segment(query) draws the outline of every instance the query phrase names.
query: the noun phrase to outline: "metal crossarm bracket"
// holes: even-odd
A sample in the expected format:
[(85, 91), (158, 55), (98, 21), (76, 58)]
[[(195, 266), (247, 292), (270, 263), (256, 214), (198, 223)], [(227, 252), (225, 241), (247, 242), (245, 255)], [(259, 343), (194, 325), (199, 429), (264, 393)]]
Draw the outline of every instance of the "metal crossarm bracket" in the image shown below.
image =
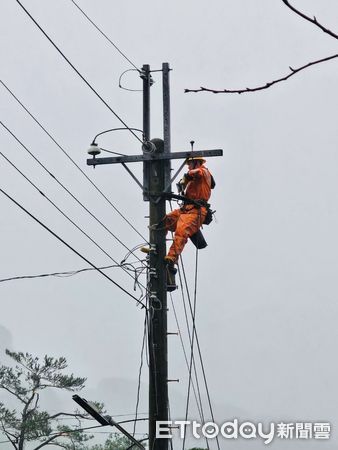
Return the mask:
[(223, 150), (219, 149), (213, 150), (198, 150), (186, 152), (163, 153), (121, 156), (113, 157), (97, 158), (87, 159), (87, 165), (93, 166), (107, 164), (127, 163), (134, 162), (152, 161), (159, 160), (184, 159), (199, 156), (206, 157), (223, 156)]
[(131, 176), (134, 180), (140, 187), (143, 191), (143, 185), (141, 183), (133, 173), (123, 161), (122, 164), (122, 165)]

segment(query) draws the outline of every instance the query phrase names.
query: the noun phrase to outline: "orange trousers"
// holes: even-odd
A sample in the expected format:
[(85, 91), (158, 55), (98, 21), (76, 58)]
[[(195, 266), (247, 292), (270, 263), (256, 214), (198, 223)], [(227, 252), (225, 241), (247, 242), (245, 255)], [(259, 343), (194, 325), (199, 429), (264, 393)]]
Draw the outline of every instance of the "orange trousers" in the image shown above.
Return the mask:
[(175, 232), (173, 242), (167, 255), (176, 263), (180, 254), (181, 254), (188, 239), (190, 237), (198, 231), (205, 219), (207, 212), (205, 207), (197, 208), (192, 205), (189, 205), (181, 209), (176, 209), (166, 215), (165, 222), (165, 226), (166, 230)]

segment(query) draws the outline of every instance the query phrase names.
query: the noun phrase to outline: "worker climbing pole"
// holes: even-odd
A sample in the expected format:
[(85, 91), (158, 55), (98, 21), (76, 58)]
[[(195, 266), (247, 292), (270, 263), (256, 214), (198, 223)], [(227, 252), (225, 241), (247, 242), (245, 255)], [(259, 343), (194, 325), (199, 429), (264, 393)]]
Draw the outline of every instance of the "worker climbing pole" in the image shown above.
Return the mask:
[[(143, 137), (142, 154), (137, 155), (97, 158), (100, 151), (97, 145), (88, 151), (93, 158), (87, 160), (87, 165), (116, 164), (120, 162), (142, 189), (143, 199), (149, 203), (149, 244), (147, 248), (148, 274), (148, 281), (147, 285), (149, 329), (148, 335), (149, 353), (149, 448), (153, 450), (168, 450), (169, 439), (156, 437), (156, 422), (168, 420), (168, 372), (167, 349), (167, 292), (176, 289), (175, 276), (177, 260), (189, 237), (197, 248), (204, 248), (206, 244), (200, 229), (201, 225), (211, 220), (212, 212), (208, 203), (214, 183), (212, 175), (204, 165), (206, 156), (222, 156), (222, 150), (194, 150), (192, 142), (191, 150), (171, 153), (170, 136), (170, 116), (169, 63), (162, 63), (163, 96), (163, 139), (150, 139), (150, 89), (152, 85), (151, 71), (149, 65), (144, 65), (141, 72), (143, 84)], [(126, 165), (135, 162), (143, 162), (143, 183), (141, 183)], [(180, 183), (180, 191), (178, 195), (172, 192), (171, 185), (187, 162), (188, 170)], [(181, 207), (166, 215), (166, 199), (182, 201)], [(183, 163), (171, 179), (170, 163), (174, 159), (183, 159)], [(166, 233), (169, 229), (175, 232), (174, 241), (166, 254)]]
[(212, 219), (212, 213), (208, 201), (211, 195), (211, 191), (215, 186), (215, 181), (209, 170), (205, 166), (206, 161), (203, 157), (198, 156), (187, 159), (188, 171), (183, 177), (178, 184), (178, 188), (179, 192), (182, 196), (182, 206), (166, 215), (165, 220), (165, 229), (175, 232), (173, 242), (165, 259), (170, 269), (174, 272), (174, 264), (177, 264), (180, 255), (188, 239), (193, 237), (204, 223), (209, 224)]

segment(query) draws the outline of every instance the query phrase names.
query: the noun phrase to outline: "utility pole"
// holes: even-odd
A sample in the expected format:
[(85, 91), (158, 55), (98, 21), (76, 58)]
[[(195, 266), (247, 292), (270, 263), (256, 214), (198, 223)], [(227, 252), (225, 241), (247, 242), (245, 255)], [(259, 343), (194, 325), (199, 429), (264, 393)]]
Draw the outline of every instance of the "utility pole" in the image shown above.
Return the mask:
[[(121, 163), (142, 189), (144, 201), (149, 201), (149, 242), (150, 246), (147, 289), (148, 293), (148, 307), (149, 329), (148, 334), (149, 356), (149, 450), (168, 450), (169, 439), (163, 438), (156, 438), (156, 421), (168, 421), (168, 368), (167, 345), (167, 291), (175, 289), (173, 276), (169, 274), (164, 258), (166, 254), (166, 234), (163, 221), (166, 213), (166, 198), (171, 195), (171, 184), (184, 166), (184, 162), (171, 180), (171, 159), (186, 159), (193, 156), (222, 156), (222, 150), (197, 150), (171, 153), (170, 124), (170, 114), (169, 63), (162, 63), (163, 112), (163, 139), (150, 139), (150, 88), (152, 84), (150, 65), (143, 65), (141, 75), (143, 82), (143, 136), (144, 142), (142, 146), (143, 154), (137, 155), (97, 158), (97, 151), (92, 154), (93, 158), (87, 160), (87, 164), (92, 166)], [(143, 183), (140, 183), (125, 164), (135, 162), (143, 162)]]
[[(156, 160), (151, 163), (149, 185), (149, 190), (153, 195), (149, 201), (150, 231), (149, 240), (150, 244), (149, 273), (149, 308), (150, 312), (149, 323), (149, 430), (149, 448), (156, 450), (168, 450), (168, 439), (156, 439), (156, 421), (168, 421), (168, 369), (167, 346), (167, 270), (164, 258), (166, 254), (166, 233), (164, 229), (163, 222), (166, 212), (165, 198), (161, 196), (165, 189), (165, 180), (170, 181), (170, 160)], [(154, 140), (156, 147), (156, 154), (170, 154), (170, 119), (169, 96), (169, 64), (162, 64), (163, 88), (163, 134), (164, 140)]]

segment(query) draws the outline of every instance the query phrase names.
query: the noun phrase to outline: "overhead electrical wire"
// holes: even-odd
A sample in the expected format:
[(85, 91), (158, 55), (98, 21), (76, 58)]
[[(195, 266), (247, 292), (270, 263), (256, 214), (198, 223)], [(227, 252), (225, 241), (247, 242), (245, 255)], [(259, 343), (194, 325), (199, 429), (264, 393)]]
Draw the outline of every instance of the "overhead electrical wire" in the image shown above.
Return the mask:
[(53, 178), (53, 180), (57, 182), (79, 205), (97, 222), (116, 240), (129, 252), (134, 254), (135, 257), (143, 264), (140, 258), (129, 249), (115, 234), (82, 203), (59, 179), (53, 174), (47, 168), (23, 143), (0, 119), (0, 123), (6, 130), (37, 163)]
[[(189, 325), (189, 321), (187, 308), (185, 295), (184, 294), (184, 290), (182, 276), (180, 267), (178, 267), (178, 271), (181, 291), (183, 307), (184, 309), (185, 321), (190, 345), (191, 347), (192, 342), (192, 338), (190, 329)], [(197, 369), (195, 356), (196, 355), (192, 354), (192, 357), (194, 373), (195, 377), (198, 396), (198, 402), (196, 398), (196, 401), (201, 411), (201, 414), (203, 423), (205, 423), (204, 417), (203, 406), (200, 389), (200, 387)], [(189, 365), (187, 357), (186, 359), (187, 367), (189, 373)]]
[(134, 300), (144, 308), (146, 308), (146, 305), (133, 295), (128, 292), (128, 291), (106, 274), (98, 267), (89, 260), (69, 244), (46, 225), (31, 213), (23, 206), (11, 196), (7, 192), (0, 188), (0, 192), (29, 216), (36, 222), (51, 234), (68, 248), (74, 253), (82, 259), (117, 287)]
[(143, 368), (144, 352), (146, 343), (147, 331), (147, 314), (145, 314), (144, 325), (143, 337), (142, 342), (140, 358), (140, 364), (138, 376), (138, 383), (136, 400), (135, 415), (135, 420), (133, 428), (133, 432), (132, 435), (134, 436), (136, 432), (136, 426), (137, 422), (136, 421), (138, 417), (138, 412), (140, 396), (141, 383), (142, 369)]
[(28, 182), (59, 212), (79, 231), (85, 236), (98, 248), (111, 260), (115, 263), (116, 266), (121, 268), (131, 277), (135, 280), (135, 285), (138, 285), (142, 293), (142, 286), (145, 290), (147, 288), (141, 284), (138, 280), (139, 276), (135, 270), (135, 276), (131, 275), (126, 267), (126, 265), (120, 264), (107, 252), (87, 233), (63, 211), (33, 182), (0, 151), (0, 155)]
[(55, 208), (71, 223), (83, 234), (96, 246), (110, 259), (118, 266), (121, 267), (121, 265), (102, 248), (96, 241), (92, 238), (78, 225), (51, 200), (42, 190), (23, 173), (14, 163), (12, 163), (1, 151), (0, 154), (18, 173), (28, 182)]
[[(124, 265), (119, 264), (115, 259), (110, 255), (94, 240), (85, 232), (71, 219), (53, 202), (25, 175), (7, 158), (4, 154), (0, 153), (1, 156), (14, 168), (43, 196), (69, 221), (83, 234), (106, 255), (110, 259), (116, 264), (117, 264), (130, 276), (135, 280), (135, 286), (138, 285), (142, 292), (141, 286), (146, 289), (138, 280), (139, 275), (141, 275), (141, 271), (138, 276), (135, 270), (135, 278), (130, 274)], [(86, 211), (93, 215), (75, 198), (70, 192), (48, 169), (44, 166), (16, 136), (1, 120), (0, 123), (15, 139), (38, 163), (46, 172), (73, 197), (80, 205), (84, 207)], [(113, 235), (129, 252), (129, 255), (131, 251), (114, 235)], [(141, 260), (139, 261), (143, 264)]]
[(129, 72), (131, 71), (135, 71), (135, 69), (128, 69), (128, 70), (123, 71), (119, 78), (118, 83), (118, 85), (121, 89), (132, 92), (143, 92), (143, 90), (141, 89), (132, 89), (123, 87), (121, 81), (124, 75)]
[(140, 73), (141, 71), (126, 55), (126, 54), (122, 52), (119, 48), (97, 25), (80, 7), (74, 0), (70, 0), (83, 15), (99, 32), (122, 56), (124, 58)]
[[(192, 379), (192, 386), (195, 399), (197, 407), (201, 421), (201, 423), (205, 423), (203, 408), (203, 406), (199, 389), (196, 367), (197, 366), (194, 366), (196, 381), (197, 381), (198, 395), (197, 397), (197, 394), (194, 381)], [(179, 334), (181, 346), (183, 350), (184, 357), (188, 371), (189, 374), (189, 363), (188, 359), (187, 354), (183, 340), (181, 331), (175, 306), (172, 296), (171, 292), (170, 294), (171, 303), (173, 310), (175, 319), (177, 327)], [(210, 448), (209, 445), (208, 439), (206, 439), (206, 444), (208, 449)]]
[[(87, 427), (79, 428), (75, 428), (71, 430), (67, 430), (67, 433), (74, 433), (79, 432), (106, 427), (111, 425), (106, 424), (108, 425), (98, 425)], [(116, 423), (120, 425), (122, 424), (136, 422), (134, 421), (136, 420), (132, 419), (131, 420), (127, 420), (116, 422)], [(40, 437), (56, 436), (60, 435), (61, 436), (59, 431), (57, 432), (51, 433), (48, 435), (44, 435), (38, 436)], [(95, 434), (101, 433), (104, 434), (120, 434), (120, 432), (116, 432), (112, 433), (111, 431), (106, 431), (108, 432), (92, 432)], [(47, 419), (34, 421), (34, 423), (45, 423), (48, 418)], [(139, 418), (141, 419), (137, 419), (137, 421), (145, 421), (150, 420), (147, 418)], [(93, 420), (89, 418), (85, 418), (81, 417), (82, 420)], [(141, 435), (145, 435), (145, 433), (135, 433)], [(113, 418), (118, 417), (122, 415), (117, 415), (116, 417), (115, 414)], [(77, 417), (73, 417), (74, 420)]]
[[(178, 333), (180, 338), (180, 341), (184, 356), (189, 375), (190, 377), (189, 364), (187, 354), (184, 343), (180, 326), (174, 302), (172, 296), (170, 292), (171, 304), (173, 309), (176, 325), (178, 329)], [(196, 406), (197, 406), (200, 417), (203, 423), (204, 423), (204, 418), (203, 407), (201, 399), (200, 391), (198, 389), (198, 394), (199, 398), (197, 398), (197, 393), (195, 387), (194, 381), (192, 379), (192, 385), (196, 402)], [(198, 382), (196, 367), (195, 365), (195, 377)]]
[(143, 142), (130, 128), (126, 123), (112, 108), (104, 99), (87, 80), (74, 65), (65, 55), (62, 51), (39, 24), (36, 20), (19, 0), (16, 1), (22, 9), (32, 21), (39, 29), (63, 58), (77, 74), (91, 90), (100, 100), (113, 114), (131, 133), (142, 145)]
[[(170, 403), (169, 394), (168, 397), (168, 418), (170, 423), (172, 423), (172, 419)], [(169, 439), (169, 445), (171, 450), (173, 450), (173, 444), (172, 439)]]
[[(0, 283), (19, 280), (30, 279), (34, 279), (50, 277), (55, 277), (66, 278), (74, 276), (79, 274), (82, 273), (90, 271), (94, 271), (96, 269), (89, 267), (91, 268), (85, 268), (77, 270), (59, 272), (43, 273), (44, 274), (28, 275), (14, 276), (0, 279)], [(113, 264), (115, 265), (101, 266), (98, 269), (105, 270), (113, 268), (120, 268), (120, 264)]]
[[(185, 419), (187, 422), (189, 408), (190, 398), (190, 392), (192, 380), (192, 372), (194, 357), (195, 332), (195, 323), (196, 311), (197, 289), (197, 280), (198, 258), (198, 250), (196, 247), (195, 273), (195, 277), (194, 298), (193, 306), (192, 323), (192, 334), (190, 346), (190, 359), (188, 372), (189, 372), (188, 384), (186, 404)], [(183, 439), (182, 448), (184, 450), (185, 446), (186, 434), (185, 434)]]
[[(208, 401), (209, 408), (212, 420), (215, 424), (215, 421), (212, 404), (208, 385), (207, 380), (203, 359), (198, 336), (195, 321), (193, 320), (193, 328), (195, 329), (195, 333), (196, 341), (202, 372), (204, 383)], [(192, 319), (193, 319), (193, 310), (191, 302), (189, 290), (186, 276), (182, 257), (181, 255), (180, 260), (181, 266), (187, 294), (190, 312)], [(219, 441), (217, 436), (216, 439), (218, 450), (220, 450)]]
[(81, 168), (71, 157), (66, 151), (47, 130), (37, 119), (30, 111), (20, 100), (8, 86), (0, 79), (0, 82), (3, 86), (10, 94), (20, 105), (35, 122), (47, 135), (64, 154), (68, 159), (81, 173), (87, 180), (99, 193), (107, 202), (122, 218), (143, 240), (147, 242), (147, 240), (134, 226), (119, 210), (103, 192), (98, 187), (88, 176)]

